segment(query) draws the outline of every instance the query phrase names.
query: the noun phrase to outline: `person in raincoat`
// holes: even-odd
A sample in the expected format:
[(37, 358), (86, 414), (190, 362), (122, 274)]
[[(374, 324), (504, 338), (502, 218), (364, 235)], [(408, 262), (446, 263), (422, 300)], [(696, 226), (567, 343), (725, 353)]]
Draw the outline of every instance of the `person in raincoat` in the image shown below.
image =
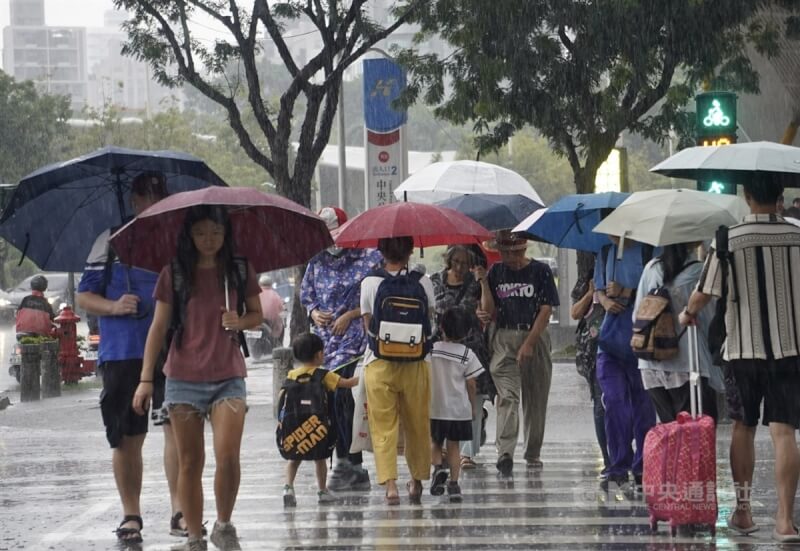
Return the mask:
[[(361, 281), (374, 269), (380, 266), (383, 260), (381, 254), (373, 249), (346, 249), (332, 247), (314, 256), (309, 263), (301, 284), (300, 299), (311, 320), (311, 331), (322, 339), (325, 344), (325, 354), (324, 367), (329, 370), (337, 369), (339, 375), (346, 378), (352, 377), (367, 345), (367, 336), (361, 320), (360, 298), (361, 294)], [(361, 452), (351, 455), (352, 429), (355, 406), (351, 391), (348, 387), (335, 390), (334, 407), (337, 435), (336, 454), (338, 460), (327, 486), (333, 491), (365, 491), (370, 489), (369, 473), (362, 466), (363, 460)], [(347, 219), (346, 213), (337, 207), (324, 207), (319, 213), (333, 234)]]

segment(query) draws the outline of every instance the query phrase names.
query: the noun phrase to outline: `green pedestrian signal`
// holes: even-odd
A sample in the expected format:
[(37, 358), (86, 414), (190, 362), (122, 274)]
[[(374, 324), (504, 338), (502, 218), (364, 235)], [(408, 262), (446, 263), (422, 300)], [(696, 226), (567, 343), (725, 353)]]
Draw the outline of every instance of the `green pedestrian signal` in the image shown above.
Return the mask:
[(736, 186), (732, 184), (715, 180), (713, 181), (697, 181), (697, 187), (698, 191), (703, 191), (711, 193), (736, 195), (737, 193)]

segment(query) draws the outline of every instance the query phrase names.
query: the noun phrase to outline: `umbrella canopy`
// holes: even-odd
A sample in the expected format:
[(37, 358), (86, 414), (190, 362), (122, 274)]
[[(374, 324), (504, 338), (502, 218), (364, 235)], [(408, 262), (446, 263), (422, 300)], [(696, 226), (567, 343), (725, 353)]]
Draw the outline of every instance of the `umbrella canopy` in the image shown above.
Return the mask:
[(407, 236), (412, 236), (416, 247), (426, 247), (439, 245), (480, 243), (494, 237), (491, 232), (460, 212), (440, 206), (406, 202), (400, 202), (381, 206), (370, 209), (351, 219), (341, 227), (336, 239), (336, 245), (341, 247), (356, 248), (377, 247), (379, 240), (383, 238)]
[(560, 247), (592, 252), (596, 252), (609, 243), (607, 237), (596, 234), (591, 231), (600, 221), (603, 210), (616, 208), (630, 195), (626, 193), (605, 192), (592, 194), (576, 194), (563, 197), (544, 210), (536, 211), (527, 219), (512, 229), (513, 232), (527, 234)]
[(459, 161), (434, 163), (415, 173), (405, 180), (393, 193), (398, 200), (405, 200), (423, 203), (435, 203), (466, 194), (517, 194), (525, 196), (540, 204), (545, 204), (528, 181), (516, 172), (493, 164), (476, 161), (463, 160)]
[(487, 229), (492, 230), (511, 229), (535, 211), (545, 207), (526, 196), (520, 195), (485, 194), (472, 194), (453, 198), (436, 204), (459, 211), (477, 222)]
[(728, 226), (740, 222), (749, 211), (745, 202), (739, 197), (684, 189), (666, 189), (638, 192), (634, 193), (593, 229), (596, 233), (621, 236), (655, 246), (702, 241), (713, 237), (718, 227), (722, 225)]
[(11, 195), (8, 205), (0, 217), (0, 235), (20, 250), (43, 270), (80, 272), (84, 269), (86, 259), (97, 236), (108, 228), (118, 226), (132, 216), (130, 204), (130, 181), (142, 172), (152, 170), (163, 172), (166, 177), (168, 193), (172, 193), (212, 186), (226, 186), (225, 182), (200, 159), (184, 153), (169, 151), (143, 151), (112, 147), (106, 147), (72, 160), (43, 167), (23, 178)]
[(247, 257), (256, 272), (264, 272), (304, 263), (317, 253), (334, 244), (324, 221), (308, 209), (288, 199), (245, 187), (212, 187), (199, 190), (175, 194), (150, 207), (114, 234), (109, 240), (123, 263), (158, 272), (175, 257), (178, 236), (182, 228), (187, 210), (191, 207), (201, 205), (220, 205), (228, 207), (237, 254)]
[(753, 173), (765, 173), (777, 176), (785, 187), (800, 187), (800, 148), (766, 141), (718, 146), (699, 146), (684, 149), (650, 169), (653, 172), (672, 177), (708, 181), (716, 180), (733, 184), (743, 184), (752, 178)]

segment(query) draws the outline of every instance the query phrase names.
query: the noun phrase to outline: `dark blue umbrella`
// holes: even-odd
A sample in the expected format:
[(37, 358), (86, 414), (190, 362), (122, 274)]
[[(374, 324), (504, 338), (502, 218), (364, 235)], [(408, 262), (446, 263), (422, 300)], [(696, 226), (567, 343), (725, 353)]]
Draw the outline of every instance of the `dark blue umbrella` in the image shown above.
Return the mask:
[(519, 195), (489, 194), (467, 194), (436, 203), (439, 206), (451, 208), (460, 212), (474, 220), (487, 229), (493, 231), (512, 228), (516, 226), (533, 212), (545, 207), (527, 196)]
[(607, 235), (593, 233), (593, 228), (600, 222), (603, 210), (616, 208), (631, 194), (615, 192), (605, 192), (592, 194), (576, 194), (563, 197), (547, 208), (546, 212), (534, 214), (529, 222), (525, 221), (514, 228), (515, 232), (527, 233), (536, 238), (553, 244), (560, 247), (592, 252), (597, 252), (605, 245), (610, 244)]
[(151, 170), (165, 173), (169, 193), (192, 190), (212, 185), (225, 186), (225, 182), (200, 159), (182, 152), (134, 150), (116, 147), (107, 147), (71, 160), (46, 166), (24, 177), (12, 194), (0, 218), (0, 235), (20, 250), (43, 270), (79, 272), (83, 270), (86, 259), (97, 236), (106, 229), (121, 225), (133, 215), (130, 205), (130, 181), (141, 172)]

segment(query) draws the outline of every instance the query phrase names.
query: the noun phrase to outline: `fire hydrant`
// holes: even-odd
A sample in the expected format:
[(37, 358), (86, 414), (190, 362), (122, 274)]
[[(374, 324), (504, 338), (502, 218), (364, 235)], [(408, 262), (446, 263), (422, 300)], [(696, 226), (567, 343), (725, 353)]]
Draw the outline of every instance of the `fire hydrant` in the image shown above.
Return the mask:
[(59, 341), (59, 349), (58, 362), (61, 368), (62, 378), (63, 382), (67, 384), (73, 384), (78, 382), (83, 376), (88, 375), (82, 367), (82, 358), (79, 356), (77, 344), (77, 330), (76, 325), (81, 319), (75, 313), (69, 305), (63, 307), (59, 314), (54, 320), (59, 326), (55, 331), (57, 337)]

